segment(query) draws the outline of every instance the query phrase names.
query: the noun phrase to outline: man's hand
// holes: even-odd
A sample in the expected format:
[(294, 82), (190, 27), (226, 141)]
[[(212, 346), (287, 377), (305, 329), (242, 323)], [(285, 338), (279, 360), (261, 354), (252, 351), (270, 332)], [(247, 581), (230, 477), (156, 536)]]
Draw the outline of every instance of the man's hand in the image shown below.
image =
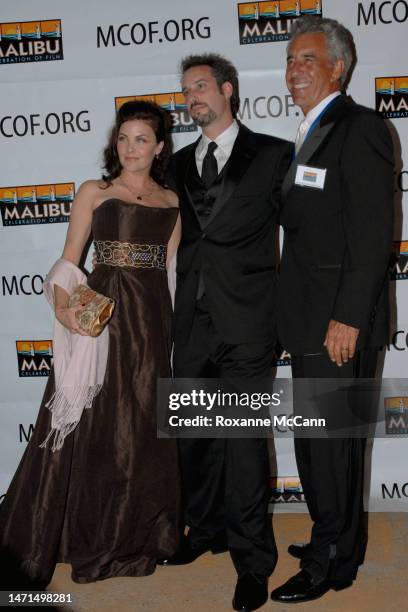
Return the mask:
[(356, 342), (359, 334), (359, 329), (353, 327), (334, 320), (330, 320), (324, 343), (330, 359), (340, 367), (350, 359), (352, 359), (355, 353)]

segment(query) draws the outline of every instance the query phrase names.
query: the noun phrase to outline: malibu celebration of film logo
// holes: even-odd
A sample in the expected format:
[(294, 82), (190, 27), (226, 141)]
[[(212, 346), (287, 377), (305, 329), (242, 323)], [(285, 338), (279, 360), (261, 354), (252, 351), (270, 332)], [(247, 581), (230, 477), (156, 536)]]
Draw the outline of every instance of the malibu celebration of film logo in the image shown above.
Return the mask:
[(246, 2), (238, 4), (238, 11), (239, 33), (240, 44), (252, 44), (285, 41), (289, 40), (290, 36), (292, 21), (304, 15), (322, 15), (322, 4), (321, 0), (276, 0), (274, 1)]
[(189, 115), (185, 101), (184, 96), (182, 92), (171, 92), (169, 93), (158, 93), (139, 95), (134, 95), (115, 98), (115, 104), (116, 112), (126, 102), (136, 100), (138, 101), (143, 100), (155, 103), (157, 104), (170, 113), (172, 118), (172, 133), (190, 132), (197, 131), (197, 127)]
[(28, 377), (49, 376), (53, 361), (53, 345), (51, 340), (17, 340), (16, 347), (18, 363), (18, 371), (20, 377)]
[(408, 435), (408, 397), (404, 396), (397, 396), (395, 397), (390, 397), (384, 398), (385, 420), (385, 430), (387, 435)]
[(271, 478), (270, 486), (271, 490), (271, 497), (270, 501), (273, 503), (295, 503), (304, 502), (305, 500), (300, 480), (298, 476), (280, 477), (276, 476)]
[(59, 183), (55, 184), (9, 187), (0, 187), (0, 206), (3, 226), (28, 225), (46, 223), (55, 223), (68, 222), (75, 193), (75, 183)]
[(6, 64), (45, 61), (63, 60), (63, 48), (61, 26), (61, 20), (52, 20), (22, 22), (0, 23), (0, 64)]
[(404, 240), (402, 241), (394, 241), (393, 247), (394, 253), (393, 262), (391, 266), (390, 273), (391, 280), (408, 280), (408, 240)]
[(375, 79), (375, 84), (376, 110), (385, 118), (408, 118), (408, 76), (402, 76), (400, 77), (380, 77)]

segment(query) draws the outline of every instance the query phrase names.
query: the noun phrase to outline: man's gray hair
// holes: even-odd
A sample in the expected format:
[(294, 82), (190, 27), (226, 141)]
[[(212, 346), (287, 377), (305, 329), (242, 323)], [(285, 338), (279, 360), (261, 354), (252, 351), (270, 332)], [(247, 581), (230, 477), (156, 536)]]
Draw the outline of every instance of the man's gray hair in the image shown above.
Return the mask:
[(353, 37), (350, 31), (336, 20), (328, 18), (321, 18), (309, 15), (296, 19), (292, 24), (291, 35), (291, 39), (288, 44), (288, 50), (296, 37), (305, 34), (323, 33), (326, 37), (330, 60), (334, 63), (338, 60), (343, 60), (345, 67), (340, 79), (340, 83), (342, 88), (350, 77), (356, 61), (356, 51)]

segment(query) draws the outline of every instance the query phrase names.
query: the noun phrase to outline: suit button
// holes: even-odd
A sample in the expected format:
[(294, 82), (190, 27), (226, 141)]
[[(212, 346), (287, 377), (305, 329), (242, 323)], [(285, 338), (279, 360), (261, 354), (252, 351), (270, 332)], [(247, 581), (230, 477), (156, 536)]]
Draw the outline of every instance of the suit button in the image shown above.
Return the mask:
[(202, 239), (205, 239), (207, 236), (207, 234), (203, 232), (201, 236)]

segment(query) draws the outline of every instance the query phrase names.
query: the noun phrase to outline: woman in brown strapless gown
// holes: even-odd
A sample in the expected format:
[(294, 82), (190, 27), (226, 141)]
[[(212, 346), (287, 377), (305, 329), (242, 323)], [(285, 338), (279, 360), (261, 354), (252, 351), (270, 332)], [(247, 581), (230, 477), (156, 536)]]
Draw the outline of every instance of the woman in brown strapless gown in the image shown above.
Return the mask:
[[(157, 559), (169, 557), (177, 549), (179, 530), (179, 476), (175, 440), (157, 439), (156, 418), (156, 378), (170, 376), (172, 310), (166, 271), (166, 250), (178, 219), (178, 207), (170, 206), (176, 195), (163, 189), (144, 194), (143, 204), (132, 202), (131, 178), (139, 176), (122, 170), (117, 178), (101, 188), (100, 182), (94, 181), (83, 189), (87, 198), (91, 192), (97, 195), (91, 218), (97, 265), (88, 278), (88, 286), (116, 300), (114, 313), (109, 323), (109, 354), (104, 384), (91, 409), (85, 410), (75, 431), (67, 437), (61, 450), (53, 453), (49, 445), (44, 449), (39, 447), (50, 430), (51, 413), (45, 405), (55, 390), (53, 375), (49, 379), (34, 432), (0, 509), (0, 547), (3, 565), (0, 581), (8, 589), (22, 584), (44, 586), (50, 581), (57, 562), (71, 563), (73, 581), (85, 583), (116, 576), (141, 576), (151, 574), (155, 569)], [(135, 124), (127, 108), (121, 112), (125, 121)], [(155, 197), (161, 200), (156, 206), (150, 203)]]

